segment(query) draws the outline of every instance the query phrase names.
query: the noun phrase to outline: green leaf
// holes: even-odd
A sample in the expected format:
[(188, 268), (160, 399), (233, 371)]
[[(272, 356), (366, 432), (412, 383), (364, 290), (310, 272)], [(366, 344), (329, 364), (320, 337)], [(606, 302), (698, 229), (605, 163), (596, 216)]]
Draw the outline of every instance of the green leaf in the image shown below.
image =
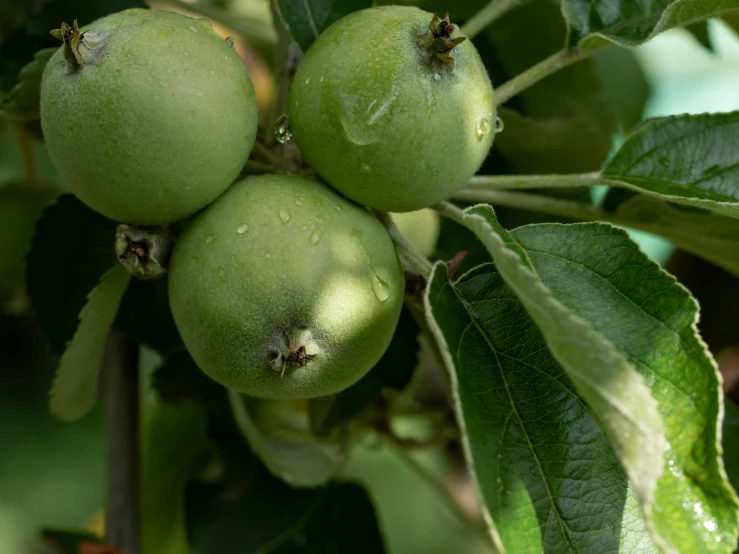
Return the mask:
[(465, 210), (465, 222), (486, 246), (503, 277), (520, 298), (541, 330), (550, 349), (578, 390), (604, 424), (619, 457), (622, 461), (641, 501), (648, 506), (652, 501), (657, 480), (662, 471), (662, 464), (658, 462), (662, 452), (664, 431), (660, 422), (657, 406), (641, 376), (633, 368), (626, 357), (582, 318), (572, 312), (556, 298), (535, 272), (527, 258), (527, 254), (498, 223), (490, 206), (479, 206)]
[(606, 157), (611, 141), (610, 135), (583, 118), (577, 117), (553, 117), (542, 119), (526, 117), (511, 109), (501, 106), (498, 110), (498, 115), (505, 124), (504, 130), (495, 138), (495, 150), (517, 171), (523, 173), (573, 173), (586, 172), (600, 166)]
[(375, 509), (366, 492), (361, 486), (350, 483), (341, 483), (331, 487), (321, 503), (313, 512), (313, 516), (301, 530), (296, 533), (293, 537), (271, 552), (275, 554), (324, 554), (328, 553), (383, 554), (385, 549), (375, 514)]
[[(144, 403), (141, 430), (141, 523), (142, 551), (160, 554), (179, 554), (189, 551), (185, 526), (185, 491), (187, 483), (202, 470), (213, 454), (213, 447), (206, 433), (206, 419), (202, 410), (198, 406), (167, 404), (155, 398), (150, 398)], [(169, 359), (163, 365), (173, 364), (175, 370), (179, 368), (177, 360)]]
[[(643, 394), (643, 384), (607, 391), (609, 397), (621, 390), (629, 396), (623, 416), (637, 417), (655, 433), (661, 419), (666, 437), (650, 437), (665, 448), (655, 448), (657, 459), (645, 459), (642, 452), (627, 452), (619, 441), (629, 445), (627, 435), (608, 433), (647, 515), (654, 541), (690, 552), (723, 552), (737, 541), (737, 500), (721, 469), (718, 436), (722, 398), (715, 364), (696, 331), (697, 304), (687, 291), (641, 252), (623, 230), (597, 223), (570, 225), (537, 225), (522, 227), (509, 234), (499, 227), (489, 206), (468, 209), (465, 217), (491, 251), (500, 273), (517, 293), (544, 335), (550, 348), (596, 414), (601, 400), (588, 395), (573, 376), (561, 346), (554, 342), (573, 318), (585, 324), (589, 333), (573, 338), (579, 346), (575, 351), (580, 358), (591, 356), (599, 349), (598, 342), (608, 344), (638, 372), (651, 389), (650, 406), (656, 398), (660, 415), (644, 414), (642, 406), (634, 406), (634, 398)], [(659, 478), (653, 498), (643, 495), (644, 477)], [(542, 307), (549, 296), (566, 311), (557, 318), (552, 313), (552, 306)], [(605, 359), (595, 365), (599, 380), (609, 369)], [(598, 336), (590, 352), (583, 352), (583, 341)], [(613, 415), (600, 419), (611, 427)], [(664, 467), (661, 474), (650, 471), (660, 464)], [(543, 319), (540, 312), (549, 311)], [(646, 450), (648, 441), (640, 446)]]
[[(606, 100), (592, 60), (587, 59), (561, 70), (524, 91), (508, 105), (517, 111), (502, 110), (500, 116), (505, 124), (504, 130), (496, 136), (494, 149), (519, 173), (559, 173), (592, 171), (600, 168), (610, 149), (612, 135), (616, 128), (613, 110)], [(567, 29), (557, 3), (546, 0), (534, 0), (510, 11), (492, 24), (475, 42), (496, 86), (524, 71), (562, 48), (566, 39)]]
[(234, 391), (228, 391), (232, 409), (237, 423), (252, 450), (262, 461), (274, 476), (295, 487), (314, 487), (325, 485), (337, 472), (343, 459), (343, 453), (337, 444), (319, 442), (310, 433), (308, 418), (306, 414), (297, 413), (294, 401), (284, 401), (248, 399), (251, 410), (247, 407), (242, 396)]
[[(318, 437), (326, 437), (334, 427), (347, 422), (362, 412), (386, 388), (401, 390), (409, 383), (417, 363), (418, 344), (417, 339), (420, 330), (408, 308), (404, 307), (397, 327), (391, 343), (384, 355), (371, 371), (356, 383), (335, 396), (318, 398), (310, 400), (311, 426)], [(315, 413), (317, 406), (324, 412), (316, 419)]]
[(646, 76), (636, 53), (632, 50), (611, 45), (595, 53), (590, 57), (601, 84), (604, 97), (614, 112), (619, 123), (624, 130), (629, 130), (643, 119), (644, 110), (651, 91)]
[(467, 456), (484, 506), (496, 527), (500, 542), (509, 553), (574, 552), (618, 552), (620, 544), (641, 545), (637, 552), (653, 551), (637, 499), (594, 411), (583, 402), (563, 368), (554, 360), (541, 333), (524, 306), (491, 263), (477, 267), (452, 284), (441, 265), (437, 265), (429, 285), (427, 301), (447, 357), (462, 427), (465, 431)]
[(78, 419), (84, 415), (95, 405), (98, 389), (98, 378), (105, 354), (108, 334), (111, 328), (122, 297), (130, 280), (130, 275), (121, 265), (111, 269), (101, 278), (100, 283), (89, 293), (87, 302), (79, 313), (79, 325), (73, 339), (67, 346), (60, 360), (50, 394), (50, 409), (52, 414), (61, 420), (70, 421)]
[(292, 37), (298, 44), (305, 52), (324, 30), (344, 16), (352, 12), (371, 7), (373, 0), (277, 0), (276, 4), (281, 17)]
[(634, 0), (625, 0), (615, 5), (607, 0), (562, 0), (562, 10), (570, 26), (570, 32), (568, 42), (570, 46), (578, 46), (582, 52), (586, 53), (602, 47), (605, 40), (624, 46), (636, 46), (648, 40), (657, 34), (674, 27), (684, 26), (713, 17), (739, 10), (739, 3), (735, 0), (649, 0), (645, 3)]
[(113, 251), (116, 223), (96, 213), (71, 195), (64, 195), (59, 198), (55, 204), (46, 209), (37, 224), (31, 250), (27, 258), (26, 282), (31, 303), (41, 330), (48, 340), (53, 351), (58, 354), (64, 351), (65, 345), (74, 336), (78, 322), (78, 315), (85, 304), (88, 292), (97, 285), (101, 277), (108, 269), (117, 264)]
[(739, 218), (739, 150), (735, 146), (739, 141), (739, 111), (729, 113), (674, 116), (648, 120), (634, 129), (623, 145), (602, 170), (605, 184), (628, 188), (673, 202), (710, 210), (723, 215)]
[(651, 196), (641, 195), (622, 189), (611, 189), (605, 199), (603, 206), (613, 217), (613, 222), (662, 236), (684, 250), (701, 257), (739, 277), (739, 221), (733, 218), (725, 217), (703, 210), (672, 204)]
[(39, 51), (34, 55), (34, 59), (20, 71), (18, 82), (2, 100), (0, 104), (0, 113), (10, 119), (20, 121), (33, 121), (39, 119), (39, 111), (41, 79), (46, 64), (58, 48), (48, 48)]
[(219, 450), (222, 469), (218, 478), (213, 481), (198, 481), (190, 483), (186, 492), (186, 521), (189, 542), (193, 552), (211, 553), (230, 552), (245, 554), (268, 552), (295, 535), (320, 505), (327, 492), (325, 488), (305, 489), (294, 489), (271, 475), (258, 458), (250, 452), (245, 441), (236, 436), (237, 440), (219, 441)]

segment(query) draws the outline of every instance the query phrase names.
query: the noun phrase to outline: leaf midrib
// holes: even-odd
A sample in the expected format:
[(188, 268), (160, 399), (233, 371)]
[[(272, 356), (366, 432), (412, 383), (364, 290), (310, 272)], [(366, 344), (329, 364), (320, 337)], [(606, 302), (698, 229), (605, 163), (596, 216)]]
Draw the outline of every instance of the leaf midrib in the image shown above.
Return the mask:
[[(532, 454), (543, 483), (553, 511), (555, 514), (564, 538), (568, 545), (571, 552), (578, 552), (567, 531), (573, 532), (567, 526), (556, 502), (553, 494), (544, 472), (538, 456), (527, 431), (523, 421), (516, 407), (509, 384), (505, 376), (497, 351), (489, 340), (486, 334), (478, 324), (476, 319), (470, 311), (467, 304), (460, 295), (455, 287), (450, 283), (446, 284), (450, 287), (460, 303), (464, 308), (470, 319), (471, 323), (482, 337), (493, 353), (511, 405), (511, 409), (521, 427), (523, 435)], [(455, 359), (460, 359), (459, 348)]]

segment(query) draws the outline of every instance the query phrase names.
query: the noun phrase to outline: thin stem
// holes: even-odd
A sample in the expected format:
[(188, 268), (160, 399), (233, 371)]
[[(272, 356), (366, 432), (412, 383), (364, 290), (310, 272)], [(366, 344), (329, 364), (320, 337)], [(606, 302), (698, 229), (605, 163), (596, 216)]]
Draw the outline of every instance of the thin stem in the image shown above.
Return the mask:
[(450, 489), (435, 475), (402, 448), (399, 448), (391, 443), (393, 452), (402, 461), (419, 477), (431, 488), (435, 491), (461, 526), (465, 528), (472, 534), (487, 544), (491, 544), (490, 537), (483, 527), (472, 519), (468, 513), (464, 511), (457, 501), (452, 495)]
[(107, 495), (105, 511), (105, 521), (106, 543), (129, 554), (140, 554), (139, 498), (139, 445), (138, 434), (139, 420), (138, 374), (139, 368), (139, 347), (114, 331), (109, 338), (107, 355), (106, 418), (107, 442)]
[(464, 225), (464, 214), (462, 209), (453, 204), (449, 202), (441, 202), (431, 207), (435, 210), (441, 215), (461, 225)]
[(36, 166), (36, 158), (34, 144), (30, 134), (23, 123), (16, 123), (14, 126), (24, 168), (25, 178), (25, 183), (32, 187), (38, 185), (38, 178)]
[(555, 72), (576, 62), (584, 58), (577, 48), (565, 49), (559, 51), (503, 84), (495, 89), (495, 101), (498, 106), (503, 104), (512, 98)]
[(277, 32), (270, 25), (256, 19), (231, 13), (216, 6), (202, 2), (189, 3), (182, 0), (161, 0), (167, 5), (202, 16), (225, 26), (237, 33), (248, 42), (257, 42), (267, 46), (274, 46), (277, 42)]
[(428, 279), (432, 271), (433, 265), (401, 232), (394, 223), (388, 213), (384, 212), (378, 212), (378, 216), (385, 226), (392, 240), (401, 259), (425, 278)]
[(496, 205), (529, 210), (580, 220), (595, 221), (613, 221), (609, 214), (600, 208), (583, 202), (553, 198), (548, 196), (508, 191), (471, 189), (467, 188), (454, 195), (454, 199), (471, 202), (484, 202)]
[(271, 164), (277, 166), (281, 163), (278, 157), (273, 154), (267, 147), (258, 140), (254, 144), (253, 152), (257, 155), (263, 159), (261, 160)]
[(473, 176), (467, 185), (467, 189), (501, 190), (514, 189), (551, 188), (569, 188), (584, 187), (602, 184), (603, 178), (599, 172), (591, 172), (593, 173), (538, 175), (479, 175)]
[(274, 50), (274, 56), (275, 78), (278, 84), (277, 94), (268, 116), (264, 132), (264, 141), (268, 146), (275, 143), (274, 127), (278, 119), (285, 110), (289, 99), (289, 88), (298, 62), (299, 50), (292, 40), (286, 27), (283, 23), (276, 4), (276, 0), (271, 0), (270, 7), (278, 39), (277, 46)]
[(492, 0), (464, 24), (461, 29), (462, 34), (471, 40), (477, 36), (481, 31), (512, 9), (520, 4), (519, 0)]

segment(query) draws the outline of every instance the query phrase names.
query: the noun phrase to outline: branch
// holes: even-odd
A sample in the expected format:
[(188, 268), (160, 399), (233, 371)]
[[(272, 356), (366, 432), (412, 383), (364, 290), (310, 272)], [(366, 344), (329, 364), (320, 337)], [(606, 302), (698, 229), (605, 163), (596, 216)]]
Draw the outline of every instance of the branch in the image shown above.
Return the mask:
[(106, 363), (107, 375), (106, 398), (107, 464), (107, 496), (105, 510), (105, 521), (106, 543), (128, 554), (140, 554), (139, 494), (138, 383), (139, 349), (138, 345), (129, 341), (114, 331), (109, 337)]
[(476, 175), (471, 178), (466, 189), (499, 190), (545, 188), (569, 188), (586, 187), (600, 184), (604, 182), (600, 172), (591, 173), (569, 174), (533, 175), (497, 175), (493, 176), (483, 175)]
[(406, 264), (412, 268), (425, 278), (429, 278), (433, 266), (431, 262), (420, 252), (416, 248), (400, 231), (386, 212), (378, 212), (378, 216), (386, 228), (395, 246), (399, 256)]
[[(564, 49), (559, 51), (515, 77), (504, 83), (495, 89), (495, 99), (496, 105), (500, 106), (512, 98), (555, 72), (585, 58), (576, 47), (571, 49)], [(595, 50), (588, 52), (588, 55), (595, 51)]]
[(461, 29), (461, 33), (469, 39), (472, 40), (484, 29), (512, 9), (520, 4), (520, 0), (492, 0), (464, 24)]
[(464, 222), (464, 214), (462, 209), (453, 204), (449, 202), (442, 202), (431, 207), (439, 213), (439, 214), (461, 225), (465, 225)]
[(466, 188), (454, 195), (455, 199), (468, 202), (481, 202), (514, 208), (530, 210), (553, 215), (567, 217), (578, 220), (595, 221), (610, 221), (615, 223), (608, 213), (596, 206), (582, 202), (559, 199), (547, 196), (518, 192), (495, 190), (483, 190)]

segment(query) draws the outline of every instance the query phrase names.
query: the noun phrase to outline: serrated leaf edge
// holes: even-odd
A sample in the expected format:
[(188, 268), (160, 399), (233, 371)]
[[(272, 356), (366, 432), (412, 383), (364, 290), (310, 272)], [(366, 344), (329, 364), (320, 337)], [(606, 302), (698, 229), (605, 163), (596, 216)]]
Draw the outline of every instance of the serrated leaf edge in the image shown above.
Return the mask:
[[(441, 261), (436, 261), (432, 269), (431, 275), (424, 293), (424, 313), (428, 327), (438, 345), (440, 354), (447, 369), (447, 373), (450, 380), (450, 388), (458, 423), (460, 427), (461, 440), (468, 466), (476, 492), (477, 499), (483, 499), (481, 485), (477, 476), (473, 457), (462, 409), (462, 405), (459, 393), (459, 385), (453, 358), (443, 333), (434, 318), (430, 298), (431, 285), (438, 273), (443, 272), (443, 275), (447, 276), (447, 265)], [(500, 554), (505, 554), (506, 550), (501, 539), (491, 515), (485, 503), (481, 501), (480, 506), (492, 540)], [(448, 285), (453, 286), (450, 280), (446, 277)]]
[[(652, 432), (660, 438), (655, 445), (653, 440), (639, 440), (633, 442), (648, 445), (653, 453), (645, 458), (655, 457), (660, 461), (647, 476), (641, 467), (638, 471), (623, 464), (644, 512), (646, 523), (655, 544), (663, 552), (671, 551), (657, 530), (651, 514), (657, 483), (664, 469), (663, 452), (665, 446), (663, 425), (656, 401), (641, 375), (637, 373), (615, 346), (592, 328), (588, 322), (573, 313), (553, 296), (551, 292), (531, 267), (514, 251), (504, 242), (502, 238), (478, 211), (490, 211), (494, 217), (494, 212), (490, 206), (482, 204), (468, 208), (464, 213), (464, 222), (485, 245), (495, 261), (495, 256), (483, 237), (491, 239), (500, 250), (500, 255), (507, 257), (524, 273), (528, 273), (542, 293), (549, 298), (547, 311), (558, 313), (564, 318), (568, 318), (583, 334), (587, 334), (594, 343), (599, 344), (606, 356), (614, 359), (619, 366), (629, 374), (629, 378), (644, 388), (646, 409), (652, 412), (654, 417), (649, 418), (649, 425), (653, 427)], [(553, 356), (572, 379), (580, 394), (587, 400), (590, 395), (577, 382), (593, 389), (600, 397), (608, 399), (607, 403), (623, 416), (634, 431), (644, 438), (649, 436), (649, 431), (642, 422), (632, 418), (626, 408), (618, 403), (614, 404), (601, 388), (600, 383), (593, 383), (588, 376), (573, 373), (566, 360), (561, 359), (556, 349), (552, 348), (546, 334), (542, 334)], [(601, 421), (619, 458), (623, 461), (624, 443), (617, 429), (610, 426), (608, 421)], [(498, 265), (499, 273), (519, 297), (518, 285), (508, 280)], [(524, 302), (524, 305), (538, 326), (537, 319)]]

